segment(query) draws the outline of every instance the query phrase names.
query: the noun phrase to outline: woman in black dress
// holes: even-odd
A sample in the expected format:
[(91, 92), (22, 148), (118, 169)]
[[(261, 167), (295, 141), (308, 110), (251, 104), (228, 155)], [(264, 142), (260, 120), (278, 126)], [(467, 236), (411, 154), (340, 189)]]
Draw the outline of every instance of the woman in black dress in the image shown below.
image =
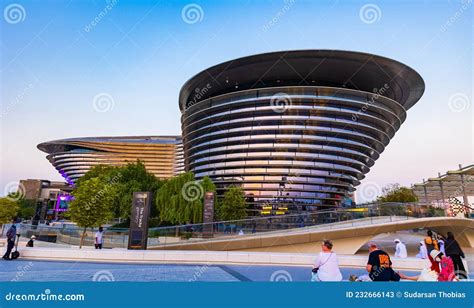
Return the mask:
[(461, 258), (465, 258), (465, 255), (457, 241), (456, 241), (452, 232), (448, 232), (447, 237), (445, 241), (445, 249), (446, 255), (452, 259), (454, 266), (455, 271), (459, 277), (460, 278), (466, 278), (467, 274), (466, 272)]

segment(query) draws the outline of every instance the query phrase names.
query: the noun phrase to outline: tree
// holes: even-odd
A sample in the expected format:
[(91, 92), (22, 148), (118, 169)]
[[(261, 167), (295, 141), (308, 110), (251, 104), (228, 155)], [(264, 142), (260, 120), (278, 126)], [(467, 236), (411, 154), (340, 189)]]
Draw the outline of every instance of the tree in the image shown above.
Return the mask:
[(9, 223), (15, 218), (18, 212), (18, 204), (14, 201), (6, 197), (4, 198), (0, 198), (0, 223), (2, 226), (2, 233), (0, 234), (3, 234), (3, 230), (4, 224)]
[[(129, 163), (125, 166), (117, 168), (116, 173), (117, 171), (116, 192), (117, 194), (114, 203), (115, 213), (116, 217), (129, 218), (130, 214), (133, 196), (133, 192), (144, 191), (149, 191), (155, 194), (163, 184), (163, 181), (158, 179), (151, 173), (147, 171), (145, 165), (140, 161), (138, 159), (136, 163)], [(158, 215), (156, 212), (155, 200), (152, 200), (151, 213), (151, 217), (154, 217)]]
[(205, 176), (200, 182), (200, 183), (202, 187), (204, 192), (214, 192), (216, 191), (216, 187), (215, 185), (212, 181), (208, 176)]
[(80, 227), (84, 228), (80, 243), (80, 249), (82, 247), (87, 228), (98, 227), (110, 220), (113, 216), (113, 212), (112, 208), (114, 197), (116, 193), (115, 186), (114, 184), (104, 182), (98, 177), (94, 177), (87, 180), (83, 181), (74, 189), (72, 193), (74, 197), (70, 204), (67, 216)]
[(99, 164), (94, 166), (90, 169), (89, 169), (87, 173), (81, 177), (76, 181), (76, 186), (80, 185), (83, 182), (88, 180), (92, 178), (102, 178), (113, 177), (118, 171), (119, 167), (112, 166)]
[(36, 200), (25, 199), (21, 199), (17, 201), (17, 203), (19, 207), (18, 216), (24, 219), (30, 219), (35, 215), (36, 207)]
[[(76, 186), (79, 187), (85, 182), (91, 179), (98, 179), (103, 183), (113, 186), (113, 190), (115, 193), (113, 197), (112, 204), (113, 213), (114, 217), (126, 218), (127, 220), (130, 216), (131, 207), (134, 192), (143, 191), (150, 191), (155, 194), (164, 182), (157, 178), (151, 173), (147, 171), (145, 165), (140, 161), (138, 160), (134, 163), (128, 163), (128, 165), (116, 167), (100, 165), (95, 166), (89, 170), (86, 174), (77, 181)], [(151, 217), (157, 216), (156, 209), (154, 205), (154, 200), (152, 200), (152, 208)]]
[(382, 202), (401, 202), (405, 203), (408, 202), (414, 202), (418, 201), (416, 196), (412, 189), (406, 187), (402, 187), (398, 184), (390, 184), (382, 189), (382, 196), (378, 197), (377, 201)]
[(222, 199), (218, 207), (217, 213), (219, 220), (237, 220), (245, 218), (247, 216), (246, 209), (245, 195), (241, 187), (235, 186), (229, 186)]
[(203, 214), (203, 200), (204, 192), (211, 191), (215, 191), (215, 184), (207, 177), (205, 177), (200, 181), (195, 180), (193, 172), (187, 172), (167, 180), (165, 184), (158, 190), (156, 197), (156, 205), (160, 219), (164, 222), (168, 222), (173, 224), (196, 223), (202, 222)]

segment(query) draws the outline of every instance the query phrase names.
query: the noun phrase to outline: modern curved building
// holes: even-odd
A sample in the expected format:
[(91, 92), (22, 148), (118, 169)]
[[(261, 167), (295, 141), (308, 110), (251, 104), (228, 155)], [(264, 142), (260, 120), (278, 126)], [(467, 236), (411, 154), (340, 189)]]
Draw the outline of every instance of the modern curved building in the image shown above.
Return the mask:
[(100, 164), (119, 166), (139, 160), (143, 162), (147, 170), (159, 178), (169, 178), (184, 171), (183, 150), (181, 137), (177, 136), (140, 136), (138, 137), (95, 137), (75, 138), (58, 140), (41, 143), (37, 147), (44, 152), (48, 153), (47, 158), (51, 163), (66, 180), (70, 184), (74, 184), (75, 181), (86, 173), (92, 166)]
[(420, 98), (424, 91), (424, 82), (418, 73), (404, 64), (384, 57), (364, 53), (328, 50), (302, 50), (261, 54), (233, 60), (208, 68), (190, 79), (181, 89), (179, 100), (186, 171), (193, 171), (198, 179), (209, 175), (221, 192), (229, 185), (240, 185), (256, 212), (272, 207), (292, 211), (312, 210), (338, 206), (350, 195), (379, 157), (406, 118), (406, 113)]

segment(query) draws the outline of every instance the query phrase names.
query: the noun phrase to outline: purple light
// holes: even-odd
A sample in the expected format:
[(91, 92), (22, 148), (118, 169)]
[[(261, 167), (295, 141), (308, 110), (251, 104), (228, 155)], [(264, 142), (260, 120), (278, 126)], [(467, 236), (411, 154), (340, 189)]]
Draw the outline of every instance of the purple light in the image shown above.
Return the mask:
[(60, 212), (64, 212), (68, 210), (68, 206), (67, 202), (71, 201), (72, 200), (72, 196), (68, 194), (60, 195), (58, 194), (56, 202), (54, 211)]

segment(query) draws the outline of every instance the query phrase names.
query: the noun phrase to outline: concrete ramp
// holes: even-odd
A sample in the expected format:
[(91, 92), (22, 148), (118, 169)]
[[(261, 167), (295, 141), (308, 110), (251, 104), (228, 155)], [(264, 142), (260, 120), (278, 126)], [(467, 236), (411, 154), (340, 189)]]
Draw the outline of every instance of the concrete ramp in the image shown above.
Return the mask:
[(310, 253), (320, 252), (320, 243), (322, 239), (333, 239), (336, 251), (340, 254), (355, 254), (368, 240), (377, 235), (383, 233), (422, 228), (426, 228), (445, 235), (449, 231), (453, 233), (462, 247), (474, 247), (474, 219), (441, 217), (418, 218), (391, 216), (389, 217), (374, 217), (296, 229), (278, 231), (239, 236), (191, 241), (184, 243), (153, 247), (148, 249), (171, 250), (196, 250), (219, 251), (254, 251), (277, 252)]

